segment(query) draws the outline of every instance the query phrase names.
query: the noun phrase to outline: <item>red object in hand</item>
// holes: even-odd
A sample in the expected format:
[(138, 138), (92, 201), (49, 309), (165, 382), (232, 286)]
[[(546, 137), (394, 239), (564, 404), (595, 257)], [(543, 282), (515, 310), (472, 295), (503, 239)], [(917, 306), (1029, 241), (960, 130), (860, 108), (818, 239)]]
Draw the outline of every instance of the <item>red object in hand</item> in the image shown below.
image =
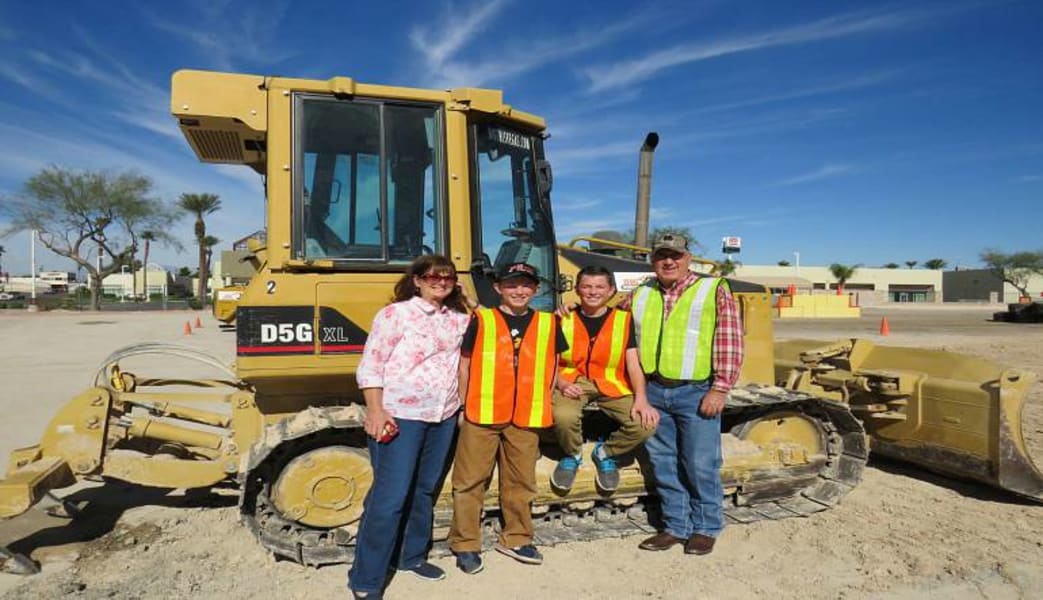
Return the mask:
[(394, 439), (398, 435), (399, 430), (396, 424), (392, 422), (387, 422), (384, 427), (377, 441), (380, 443), (387, 443)]

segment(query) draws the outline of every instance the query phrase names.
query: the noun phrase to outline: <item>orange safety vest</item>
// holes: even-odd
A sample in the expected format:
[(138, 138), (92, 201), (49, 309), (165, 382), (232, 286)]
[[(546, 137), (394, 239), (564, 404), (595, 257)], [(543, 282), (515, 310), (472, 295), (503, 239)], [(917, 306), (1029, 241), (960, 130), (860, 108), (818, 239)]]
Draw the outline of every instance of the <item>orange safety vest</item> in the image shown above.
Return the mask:
[(475, 344), (471, 355), (468, 387), (465, 405), (465, 416), (470, 422), (481, 425), (496, 425), (510, 423), (520, 427), (535, 428), (550, 427), (553, 423), (551, 400), (551, 386), (554, 379), (556, 364), (554, 348), (556, 337), (553, 314), (536, 311), (521, 341), (517, 366), (515, 366), (513, 342), (505, 319), (499, 309), (482, 308), (474, 312), (478, 322)]
[(562, 379), (574, 383), (581, 375), (592, 381), (600, 392), (606, 396), (616, 398), (633, 394), (626, 371), (625, 356), (630, 328), (631, 313), (611, 308), (595, 340), (591, 341), (588, 332), (575, 310), (562, 320), (562, 331), (570, 347), (561, 354), (560, 367), (560, 375)]

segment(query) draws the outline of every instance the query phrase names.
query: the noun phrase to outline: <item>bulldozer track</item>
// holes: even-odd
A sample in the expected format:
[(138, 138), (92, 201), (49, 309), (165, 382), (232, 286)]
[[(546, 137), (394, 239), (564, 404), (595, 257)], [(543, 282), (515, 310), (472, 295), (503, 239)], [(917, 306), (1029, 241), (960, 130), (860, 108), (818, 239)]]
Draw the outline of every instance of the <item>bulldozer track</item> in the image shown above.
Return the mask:
[[(801, 414), (815, 421), (824, 439), (824, 455), (816, 456), (805, 465), (786, 469), (746, 482), (725, 481), (724, 515), (729, 524), (807, 516), (831, 508), (860, 481), (868, 453), (862, 425), (843, 404), (776, 387), (751, 385), (735, 389), (729, 397), (723, 418), (725, 433), (741, 433), (743, 425), (777, 414)], [(310, 566), (353, 561), (357, 523), (327, 530), (304, 526), (279, 513), (267, 494), (280, 466), (297, 454), (328, 444), (344, 444), (347, 439), (364, 448), (361, 417), (339, 417), (325, 409), (310, 409), (307, 418), (291, 418), (270, 430), (264, 449), (249, 456), (250, 469), (242, 479), (241, 518), (262, 544), (278, 556)], [(657, 501), (651, 493), (643, 497), (608, 498), (600, 501), (533, 505), (534, 543), (547, 546), (565, 542), (615, 538), (656, 532), (659, 519)], [(435, 513), (435, 540), (432, 557), (450, 554), (445, 539), (452, 512), (440, 504)], [(500, 525), (498, 511), (487, 511), (483, 517), (483, 542), (487, 550), (493, 544)]]

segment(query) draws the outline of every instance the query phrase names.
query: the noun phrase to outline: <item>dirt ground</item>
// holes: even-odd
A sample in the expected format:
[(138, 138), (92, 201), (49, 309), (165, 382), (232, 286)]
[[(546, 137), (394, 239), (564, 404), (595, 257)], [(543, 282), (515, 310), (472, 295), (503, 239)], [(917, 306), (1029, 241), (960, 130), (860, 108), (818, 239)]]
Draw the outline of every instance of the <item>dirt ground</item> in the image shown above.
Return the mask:
[[(470, 577), (454, 569), (450, 558), (434, 560), (449, 572), (446, 581), (428, 584), (405, 574), (394, 578), (386, 597), (445, 599), (471, 595), (477, 598), (892, 598), (1035, 598), (1043, 587), (1043, 507), (976, 484), (954, 481), (896, 463), (871, 459), (863, 481), (837, 508), (806, 518), (728, 527), (712, 556), (692, 557), (679, 552), (650, 553), (637, 550), (638, 537), (566, 544), (544, 549), (546, 563), (540, 567), (523, 566), (493, 552), (486, 556), (486, 570)], [(306, 568), (271, 558), (237, 521), (233, 489), (183, 495), (111, 485), (76, 490), (69, 498), (90, 501), (74, 528), (36, 508), (20, 518), (0, 523), (0, 542), (41, 561), (44, 573), (31, 577), (0, 574), (0, 595), (6, 598), (345, 598), (345, 567)], [(203, 316), (204, 327), (188, 337), (181, 334), (185, 321), (194, 321), (195, 313), (70, 314), (4, 314), (0, 310), (0, 412), (0, 454), (5, 458), (12, 448), (34, 443), (55, 411), (89, 384), (97, 364), (119, 346), (145, 341), (185, 343), (233, 360), (233, 334), (219, 332), (213, 320)], [(863, 337), (885, 344), (937, 348), (975, 355), (1043, 375), (1043, 325), (989, 323), (990, 309), (967, 307), (868, 308), (862, 319), (776, 322), (777, 337), (828, 339)], [(1030, 393), (1023, 428), (1037, 463), (1043, 465), (1043, 385), (1037, 384)], [(167, 361), (145, 358), (136, 364), (188, 377), (217, 374), (200, 365), (171, 371)], [(891, 335), (883, 339), (877, 332), (882, 315), (889, 319)]]

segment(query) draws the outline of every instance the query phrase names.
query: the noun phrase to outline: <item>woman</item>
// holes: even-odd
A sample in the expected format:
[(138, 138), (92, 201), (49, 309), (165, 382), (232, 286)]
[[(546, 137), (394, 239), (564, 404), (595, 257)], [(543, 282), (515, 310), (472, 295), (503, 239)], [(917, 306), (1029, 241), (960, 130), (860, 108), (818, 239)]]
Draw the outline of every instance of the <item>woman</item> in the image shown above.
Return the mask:
[[(375, 482), (365, 501), (353, 565), (349, 571), (349, 587), (356, 598), (379, 599), (393, 559), (398, 570), (407, 571), (425, 580), (443, 580), (445, 572), (425, 559), (431, 542), (434, 503), (447, 461), (460, 405), (457, 377), (461, 340), (469, 321), (468, 307), (471, 303), (457, 285), (457, 275), (451, 262), (445, 257), (434, 255), (417, 258), (396, 285), (393, 302), (376, 315), (356, 375), (366, 403), (365, 427)], [(392, 554), (401, 539), (401, 553), (396, 557)]]

